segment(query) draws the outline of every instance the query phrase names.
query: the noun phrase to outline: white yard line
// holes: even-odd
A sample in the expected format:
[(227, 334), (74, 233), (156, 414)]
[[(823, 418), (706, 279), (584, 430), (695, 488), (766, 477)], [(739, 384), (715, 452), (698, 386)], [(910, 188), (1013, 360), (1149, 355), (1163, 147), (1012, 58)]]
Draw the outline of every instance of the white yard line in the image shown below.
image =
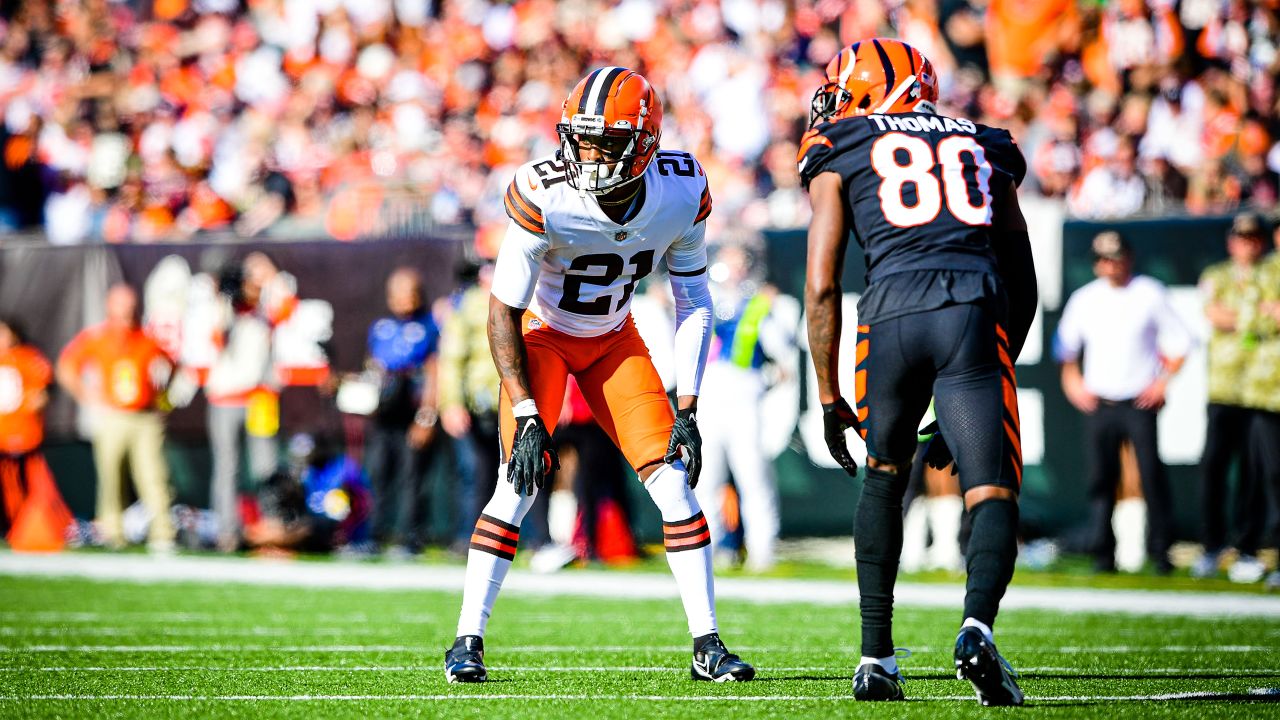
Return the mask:
[[(459, 566), (387, 565), (336, 562), (312, 563), (216, 557), (191, 557), (154, 558), (146, 556), (69, 553), (46, 555), (0, 552), (0, 575), (75, 577), (142, 582), (182, 582), (229, 583), (324, 588), (461, 591), (465, 569)], [(1018, 587), (1015, 581), (1002, 602), (1002, 609), (1047, 609), (1065, 612), (1090, 612), (1212, 617), (1243, 616), (1280, 618), (1280, 598), (1245, 594), (1178, 591), (1141, 591)], [(664, 575), (600, 571), (571, 571), (550, 576), (513, 570), (503, 588), (509, 594), (566, 595), (636, 599), (676, 598), (675, 581)], [(717, 580), (718, 597), (765, 603), (808, 603), (826, 605), (855, 605), (858, 591), (854, 582), (771, 579), (724, 578)], [(963, 585), (902, 583), (896, 587), (896, 602), (901, 606), (960, 608), (964, 593)]]
[[(109, 652), (122, 653), (139, 652), (162, 653), (247, 652), (349, 653), (376, 652), (436, 653), (436, 645), (415, 646), (374, 644), (366, 645), (318, 645), (212, 644), (133, 645), (39, 644), (35, 645), (0, 645), (0, 652), (30, 653), (41, 652)], [(1022, 650), (1027, 654), (1069, 654), (1074, 655), (1146, 653), (1280, 653), (1280, 645), (1174, 645), (1164, 646), (1116, 645), (1104, 646), (1029, 647)], [(670, 646), (633, 645), (629, 646), (590, 646), (591, 653), (688, 652), (688, 645)], [(507, 653), (551, 654), (584, 652), (583, 646), (539, 645), (513, 645), (500, 648)], [(802, 649), (783, 646), (745, 646), (736, 646), (740, 650), (754, 652), (798, 651)], [(911, 648), (916, 653), (940, 652), (942, 648), (923, 646)], [(838, 646), (830, 649), (853, 652), (853, 646)]]
[[(378, 695), (301, 695), (281, 696), (259, 695), (237, 695), (49, 694), (0, 696), (0, 702), (63, 701), (165, 701), (188, 702), (321, 702), (414, 701), (481, 701), (504, 700), (691, 702), (815, 702), (854, 701), (851, 695), (829, 696), (778, 695), (756, 696), (691, 696), (570, 694), (482, 694), (459, 693), (453, 694)], [(1278, 691), (1271, 688), (1257, 688), (1244, 692), (1191, 692), (1141, 695), (1084, 695), (1028, 697), (1028, 702), (1120, 702), (1127, 701), (1150, 702), (1185, 700), (1235, 699), (1243, 695), (1252, 695), (1261, 700), (1277, 697)], [(974, 702), (974, 695), (911, 697), (916, 702), (953, 701)]]
[[(127, 673), (140, 672), (272, 673), (279, 672), (304, 673), (429, 672), (436, 672), (441, 669), (438, 665), (396, 666), (297, 666), (230, 667), (224, 666), (68, 666), (0, 667), (0, 673), (23, 673), (46, 672), (66, 673), (83, 672)], [(1273, 674), (1280, 678), (1280, 668), (1234, 668), (1218, 667), (1203, 669), (1171, 668), (1147, 668), (1094, 670), (1071, 666), (1017, 667), (1022, 676), (1038, 673), (1061, 673), (1071, 675), (1092, 675), (1101, 673), (1118, 678), (1151, 675), (1183, 675), (1191, 677), (1229, 673), (1245, 673), (1253, 675)], [(654, 672), (684, 672), (684, 666), (515, 666), (495, 665), (494, 669), (501, 672), (563, 673), (568, 672), (633, 673)], [(763, 677), (790, 672), (840, 672), (852, 675), (853, 667), (851, 663), (848, 667), (834, 666), (814, 666), (770, 667), (759, 669)], [(953, 672), (954, 668), (949, 666), (925, 667), (903, 665), (903, 671), (909, 680), (913, 674)]]

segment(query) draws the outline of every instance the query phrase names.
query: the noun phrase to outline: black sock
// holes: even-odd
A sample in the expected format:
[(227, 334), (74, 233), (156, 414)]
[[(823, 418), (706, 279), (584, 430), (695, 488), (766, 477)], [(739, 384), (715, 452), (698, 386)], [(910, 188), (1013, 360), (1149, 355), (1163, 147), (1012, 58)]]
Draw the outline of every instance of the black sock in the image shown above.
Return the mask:
[(1000, 602), (1012, 577), (1017, 553), (1016, 537), (1019, 512), (1016, 501), (1001, 499), (992, 499), (980, 503), (971, 509), (972, 529), (966, 555), (968, 575), (964, 612), (966, 618), (973, 618), (990, 626), (994, 625)]
[(903, 519), (902, 500), (909, 475), (905, 471), (901, 476), (868, 466), (856, 514), (855, 527), (855, 548), (862, 628), (861, 648), (863, 657), (884, 658), (894, 654), (892, 635), (893, 592), (902, 548)]

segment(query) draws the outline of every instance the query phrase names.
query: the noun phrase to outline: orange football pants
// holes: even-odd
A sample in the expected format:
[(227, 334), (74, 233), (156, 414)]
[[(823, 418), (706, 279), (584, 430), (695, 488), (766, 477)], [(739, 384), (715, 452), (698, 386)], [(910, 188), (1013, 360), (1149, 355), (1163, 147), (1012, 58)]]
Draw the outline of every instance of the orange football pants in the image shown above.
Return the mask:
[[(548, 430), (554, 432), (564, 400), (568, 375), (573, 374), (596, 420), (622, 452), (631, 467), (637, 471), (662, 461), (667, 449), (674, 421), (674, 414), (663, 384), (651, 360), (647, 347), (635, 327), (630, 314), (617, 329), (596, 337), (576, 337), (554, 329), (532, 313), (526, 312), (521, 321), (528, 357), (527, 370), (531, 395)], [(510, 399), (505, 391), (501, 393), (499, 410), (503, 463), (509, 458), (514, 440), (515, 425)]]

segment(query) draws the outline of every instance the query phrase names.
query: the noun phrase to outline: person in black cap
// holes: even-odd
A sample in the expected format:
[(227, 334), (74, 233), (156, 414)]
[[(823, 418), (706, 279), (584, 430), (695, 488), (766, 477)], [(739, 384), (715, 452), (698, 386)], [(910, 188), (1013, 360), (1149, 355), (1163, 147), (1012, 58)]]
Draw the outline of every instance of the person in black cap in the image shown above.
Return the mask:
[(1167, 555), (1171, 542), (1171, 510), (1168, 483), (1157, 445), (1157, 414), (1164, 404), (1168, 381), (1181, 367), (1193, 341), (1190, 334), (1171, 307), (1165, 287), (1153, 278), (1133, 274), (1133, 250), (1119, 233), (1108, 231), (1099, 234), (1092, 242), (1096, 280), (1075, 291), (1067, 301), (1055, 338), (1054, 351), (1062, 367), (1062, 386), (1069, 401), (1086, 416), (1094, 564), (1099, 571), (1116, 570), (1116, 539), (1112, 529), (1112, 514), (1121, 473), (1120, 447), (1128, 439), (1136, 451), (1148, 518), (1148, 547), (1158, 572), (1167, 573), (1172, 567)]
[[(1258, 335), (1252, 328), (1259, 299), (1259, 262), (1265, 249), (1262, 218), (1253, 213), (1242, 213), (1236, 216), (1225, 241), (1229, 258), (1203, 270), (1199, 285), (1211, 331), (1208, 342), (1208, 401), (1205, 446), (1200, 465), (1203, 556), (1192, 567), (1192, 576), (1204, 578), (1218, 573), (1221, 552), (1230, 544), (1242, 555), (1231, 568), (1232, 578), (1251, 582), (1262, 578), (1263, 566), (1255, 557), (1265, 516), (1265, 499), (1261, 482), (1257, 482), (1251, 460), (1249, 431), (1254, 413), (1244, 400), (1245, 373), (1258, 347)], [(1231, 466), (1239, 460), (1239, 476), (1233, 509), (1228, 511), (1228, 478)]]

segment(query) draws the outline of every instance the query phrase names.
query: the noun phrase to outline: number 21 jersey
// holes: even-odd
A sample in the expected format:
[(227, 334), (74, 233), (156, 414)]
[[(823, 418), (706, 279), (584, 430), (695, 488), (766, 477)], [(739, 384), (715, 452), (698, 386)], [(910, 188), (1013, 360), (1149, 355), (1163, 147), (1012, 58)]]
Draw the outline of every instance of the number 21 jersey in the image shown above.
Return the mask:
[(839, 173), (847, 200), (846, 223), (866, 252), (868, 285), (891, 274), (916, 270), (965, 270), (995, 273), (995, 263), (990, 244), (993, 194), (1005, 193), (1010, 181), (1020, 185), (1027, 169), (1024, 158), (1006, 130), (928, 113), (854, 116), (820, 124), (803, 135), (798, 158), (800, 174), (805, 187), (821, 172)]
[(512, 221), (500, 249), (493, 280), (493, 295), (508, 306), (529, 309), (554, 329), (579, 337), (594, 337), (619, 327), (627, 316), (636, 285), (664, 256), (671, 274), (693, 276), (706, 272), (705, 223), (712, 203), (705, 172), (690, 154), (672, 151), (659, 151), (638, 182), (644, 184), (637, 197), (638, 211), (621, 225), (604, 214), (595, 196), (581, 194), (567, 183), (562, 162), (553, 157), (537, 159), (519, 167), (507, 191), (504, 204)]

